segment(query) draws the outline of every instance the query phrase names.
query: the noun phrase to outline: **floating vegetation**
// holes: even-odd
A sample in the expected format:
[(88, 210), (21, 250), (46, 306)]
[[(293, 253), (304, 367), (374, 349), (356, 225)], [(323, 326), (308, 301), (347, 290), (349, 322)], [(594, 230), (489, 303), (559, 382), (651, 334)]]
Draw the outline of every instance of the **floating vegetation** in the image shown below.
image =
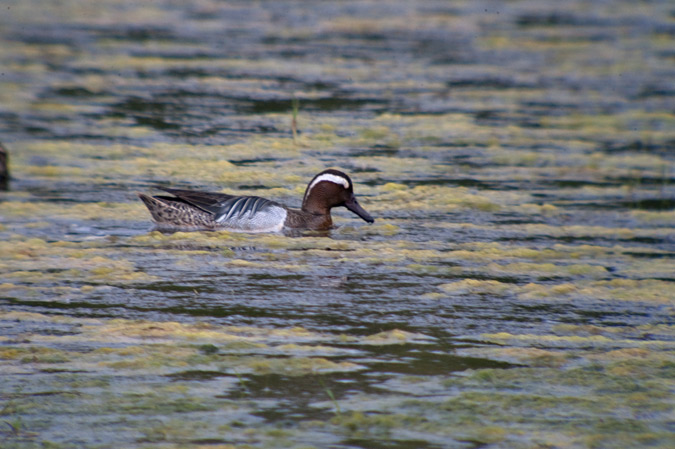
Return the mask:
[[(116, 0), (41, 2), (9, 2), (0, 17), (0, 132), (10, 151), (8, 177), (0, 166), (0, 444), (8, 448), (391, 448), (668, 448), (672, 447), (675, 225), (672, 2), (537, 2), (308, 2), (301, 11), (289, 2), (120, 2)], [(351, 173), (361, 203), (377, 220), (369, 226), (336, 207), (333, 231), (292, 234), (154, 231), (136, 194), (161, 186), (262, 196), (299, 208), (308, 179), (329, 166)]]

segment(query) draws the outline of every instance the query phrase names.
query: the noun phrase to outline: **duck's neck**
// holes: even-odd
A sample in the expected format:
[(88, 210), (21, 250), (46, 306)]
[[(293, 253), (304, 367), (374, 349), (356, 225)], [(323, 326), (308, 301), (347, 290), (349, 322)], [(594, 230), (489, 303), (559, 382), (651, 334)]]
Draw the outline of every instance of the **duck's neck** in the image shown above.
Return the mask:
[(330, 214), (325, 215), (308, 212), (303, 209), (302, 211), (290, 210), (285, 222), (286, 227), (293, 228), (319, 230), (326, 230), (331, 228), (333, 224)]
[(330, 216), (330, 208), (326, 207), (326, 205), (321, 202), (316, 200), (316, 197), (310, 195), (303, 200), (302, 211), (308, 213), (315, 215), (320, 215), (324, 216), (326, 215)]

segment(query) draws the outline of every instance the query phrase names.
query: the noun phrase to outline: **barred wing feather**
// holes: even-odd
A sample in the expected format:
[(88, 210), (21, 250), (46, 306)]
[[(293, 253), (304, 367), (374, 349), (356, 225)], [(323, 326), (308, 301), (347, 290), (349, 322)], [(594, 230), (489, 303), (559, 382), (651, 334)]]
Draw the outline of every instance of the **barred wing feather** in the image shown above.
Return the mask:
[(158, 188), (174, 195), (179, 199), (211, 214), (215, 214), (218, 209), (219, 204), (236, 197), (235, 196), (221, 193), (196, 191), (190, 190), (177, 189), (162, 187), (158, 187)]
[(241, 196), (231, 198), (219, 203), (212, 209), (215, 215), (215, 221), (221, 223), (235, 220), (250, 219), (255, 215), (268, 209), (273, 206), (279, 207), (277, 203), (260, 197), (252, 196)]

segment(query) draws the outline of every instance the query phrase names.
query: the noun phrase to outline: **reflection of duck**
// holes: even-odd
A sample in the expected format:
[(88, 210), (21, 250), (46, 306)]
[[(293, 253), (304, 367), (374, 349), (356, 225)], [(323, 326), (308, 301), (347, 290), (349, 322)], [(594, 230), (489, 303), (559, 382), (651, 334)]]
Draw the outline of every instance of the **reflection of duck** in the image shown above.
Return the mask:
[(0, 190), (7, 190), (8, 188), (9, 179), (8, 152), (0, 142)]
[(344, 206), (370, 224), (375, 220), (360, 206), (354, 195), (352, 182), (348, 175), (338, 170), (328, 169), (316, 175), (310, 182), (305, 192), (301, 210), (291, 209), (272, 201), (254, 196), (236, 196), (220, 193), (205, 192), (165, 188), (159, 188), (175, 196), (151, 196), (139, 194), (140, 198), (148, 208), (158, 228), (162, 230), (224, 230), (250, 232), (276, 232), (286, 229), (299, 229), (326, 230), (333, 226), (330, 211), (332, 207)]

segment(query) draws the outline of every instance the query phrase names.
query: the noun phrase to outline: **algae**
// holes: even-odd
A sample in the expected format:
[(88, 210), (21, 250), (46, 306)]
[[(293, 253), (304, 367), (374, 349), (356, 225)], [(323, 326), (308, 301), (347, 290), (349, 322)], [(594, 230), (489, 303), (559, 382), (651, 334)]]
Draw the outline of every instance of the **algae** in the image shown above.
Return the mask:
[[(320, 2), (303, 5), (302, 15), (288, 2), (249, 3), (203, 0), (187, 3), (65, 0), (57, 3), (10, 1), (0, 17), (0, 95), (3, 143), (11, 153), (9, 190), (0, 193), (0, 436), (2, 447), (198, 448), (203, 447), (506, 447), (672, 447), (673, 355), (673, 141), (671, 4), (666, 1), (604, 4), (533, 2)], [(328, 166), (349, 172), (359, 201), (377, 220), (371, 227), (340, 207), (332, 211), (337, 228), (325, 233), (253, 235), (224, 232), (156, 233), (135, 192), (159, 193), (158, 185), (265, 197), (298, 208), (308, 180)]]

